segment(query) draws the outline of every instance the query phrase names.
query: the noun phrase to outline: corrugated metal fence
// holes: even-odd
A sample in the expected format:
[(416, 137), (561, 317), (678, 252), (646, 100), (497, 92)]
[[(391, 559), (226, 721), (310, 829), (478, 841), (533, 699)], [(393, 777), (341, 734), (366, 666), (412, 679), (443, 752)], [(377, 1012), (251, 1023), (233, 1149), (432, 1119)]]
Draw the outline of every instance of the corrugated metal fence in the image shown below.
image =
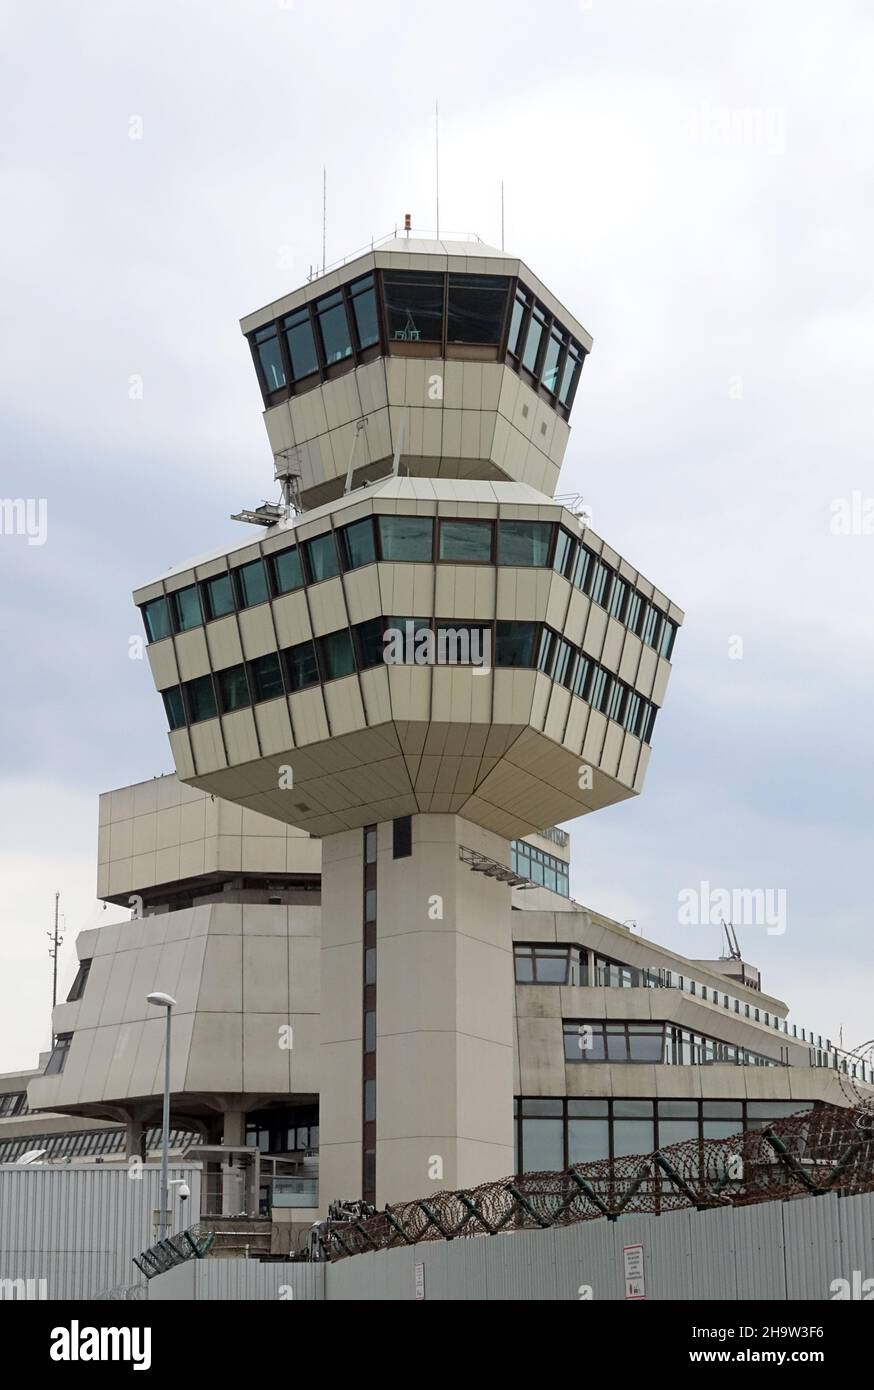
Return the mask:
[(660, 1216), (642, 1214), (560, 1228), (488, 1237), (464, 1238), (366, 1254), (329, 1265), (254, 1265), (250, 1262), (209, 1260), (190, 1264), (151, 1281), (148, 1295), (162, 1299), (404, 1301), (422, 1297), (432, 1300), (615, 1301), (627, 1298), (625, 1247), (643, 1246), (644, 1296), (650, 1300), (730, 1301), (739, 1300), (828, 1300), (834, 1297), (833, 1281), (874, 1278), (874, 1193), (841, 1199), (833, 1195), (702, 1212), (691, 1210)]
[[(118, 1286), (144, 1282), (131, 1259), (153, 1243), (153, 1212), (159, 1208), (160, 1170), (157, 1165), (143, 1165), (140, 1178), (133, 1178), (127, 1165), (48, 1165), (42, 1166), (0, 1165), (0, 1300), (22, 1296), (16, 1281), (31, 1281), (27, 1296), (54, 1299), (91, 1299)], [(189, 1165), (173, 1165), (169, 1178), (186, 1180), (192, 1193), (183, 1206), (174, 1195), (174, 1230), (198, 1221), (200, 1210), (200, 1167)]]

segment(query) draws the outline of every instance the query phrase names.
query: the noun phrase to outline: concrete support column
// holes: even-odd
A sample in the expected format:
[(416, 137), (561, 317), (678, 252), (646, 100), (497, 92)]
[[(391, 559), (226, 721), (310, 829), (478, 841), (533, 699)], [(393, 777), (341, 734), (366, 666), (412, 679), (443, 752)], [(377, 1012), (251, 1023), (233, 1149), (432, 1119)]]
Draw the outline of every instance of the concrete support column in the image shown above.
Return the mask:
[[(513, 1164), (512, 1123), (514, 999), (509, 887), (472, 869), (459, 858), (461, 845), (508, 865), (509, 843), (450, 814), (412, 817), (412, 854), (394, 858), (392, 821), (377, 826), (375, 1094), (376, 1205), (429, 1195), (446, 1188), (467, 1187), (510, 1174)], [(333, 1198), (361, 1196), (364, 1119), (364, 830), (323, 838), (322, 925), (322, 1073), (320, 1127), (320, 1193), (322, 1208)]]
[[(239, 1164), (239, 1155), (230, 1155), (222, 1166), (222, 1216), (231, 1216), (240, 1214), (246, 1208), (245, 1179), (244, 1173)], [(228, 1147), (241, 1147), (245, 1141), (245, 1113), (241, 1110), (225, 1110), (223, 1114), (223, 1144)]]
[(143, 1121), (137, 1119), (129, 1118), (126, 1123), (125, 1142), (125, 1150), (126, 1158), (143, 1157), (144, 1133)]
[(245, 1112), (241, 1110), (224, 1110), (223, 1115), (223, 1123), (222, 1138), (225, 1145), (231, 1147), (239, 1147), (245, 1144)]

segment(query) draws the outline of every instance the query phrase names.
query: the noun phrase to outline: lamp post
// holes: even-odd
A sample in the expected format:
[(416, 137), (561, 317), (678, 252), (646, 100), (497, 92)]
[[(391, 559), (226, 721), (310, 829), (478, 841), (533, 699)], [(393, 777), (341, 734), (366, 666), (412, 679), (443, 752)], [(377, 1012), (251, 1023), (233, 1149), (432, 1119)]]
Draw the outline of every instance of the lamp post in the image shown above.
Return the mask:
[(159, 1239), (164, 1240), (169, 1233), (168, 1221), (169, 1197), (169, 1143), (171, 1019), (172, 1009), (176, 1002), (168, 993), (154, 992), (147, 995), (147, 1002), (158, 1007), (164, 1007), (166, 1012), (165, 1057), (163, 1107), (161, 1172)]

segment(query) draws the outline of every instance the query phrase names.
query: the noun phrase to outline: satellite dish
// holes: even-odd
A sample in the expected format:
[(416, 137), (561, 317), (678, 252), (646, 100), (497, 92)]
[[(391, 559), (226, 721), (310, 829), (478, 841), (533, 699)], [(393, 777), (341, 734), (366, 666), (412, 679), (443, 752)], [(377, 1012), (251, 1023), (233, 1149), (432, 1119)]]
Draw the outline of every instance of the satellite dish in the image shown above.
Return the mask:
[(17, 1165), (25, 1165), (36, 1162), (46, 1154), (48, 1150), (40, 1148), (27, 1151), (16, 1160)]

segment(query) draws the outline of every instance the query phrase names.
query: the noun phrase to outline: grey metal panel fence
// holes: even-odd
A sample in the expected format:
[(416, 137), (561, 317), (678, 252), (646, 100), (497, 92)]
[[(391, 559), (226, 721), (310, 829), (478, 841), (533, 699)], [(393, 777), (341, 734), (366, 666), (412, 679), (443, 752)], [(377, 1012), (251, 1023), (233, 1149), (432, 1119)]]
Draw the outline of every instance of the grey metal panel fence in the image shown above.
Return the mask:
[(325, 1264), (260, 1263), (256, 1260), (213, 1258), (200, 1261), (193, 1260), (151, 1280), (148, 1291), (149, 1301), (252, 1301), (283, 1302), (320, 1301), (324, 1299)]
[(735, 1301), (739, 1296), (737, 1262), (737, 1234), (733, 1208), (708, 1212), (706, 1221), (698, 1220), (698, 1213), (689, 1213), (691, 1248), (691, 1298), (702, 1301)]
[[(149, 1297), (246, 1299), (277, 1299), (277, 1285), (291, 1284), (295, 1298), (323, 1297), (331, 1301), (383, 1300), (408, 1302), (416, 1297), (416, 1265), (423, 1265), (425, 1300), (471, 1300), (578, 1301), (589, 1288), (594, 1302), (625, 1299), (624, 1247), (642, 1244), (647, 1300), (827, 1300), (833, 1297), (832, 1280), (844, 1277), (851, 1288), (874, 1276), (874, 1193), (843, 1199), (831, 1195), (739, 1208), (678, 1212), (662, 1216), (637, 1214), (615, 1221), (591, 1221), (564, 1228), (434, 1242), (362, 1255), (327, 1265), (254, 1265), (250, 1262), (211, 1259), (173, 1271), (150, 1282)], [(305, 1284), (308, 1274), (324, 1283)]]
[[(25, 1296), (58, 1299), (94, 1298), (119, 1286), (144, 1282), (131, 1259), (154, 1242), (153, 1213), (159, 1207), (160, 1171), (158, 1165), (143, 1165), (140, 1178), (133, 1177), (127, 1165), (55, 1164), (40, 1166), (0, 1165), (0, 1299)], [(184, 1205), (174, 1196), (174, 1228), (179, 1229), (200, 1219), (200, 1167), (191, 1165), (173, 1165), (170, 1176), (187, 1181), (192, 1195)], [(23, 1296), (19, 1282), (26, 1281)]]
[[(786, 1204), (784, 1210), (784, 1227), (786, 1242), (787, 1297), (792, 1300), (821, 1300), (829, 1297), (830, 1282), (842, 1275), (851, 1258), (844, 1253), (845, 1247), (841, 1237), (842, 1211), (860, 1198), (840, 1200), (833, 1194), (816, 1199)], [(848, 1211), (850, 1228), (855, 1228), (855, 1222)]]
[[(775, 1202), (734, 1209), (735, 1259), (738, 1298), (754, 1300), (785, 1300), (785, 1261), (783, 1223), (784, 1203)], [(699, 1219), (708, 1217), (708, 1212), (698, 1213)]]
[[(865, 1201), (863, 1196), (855, 1196), (838, 1203), (839, 1256), (840, 1266), (836, 1258), (836, 1267), (831, 1279), (844, 1278), (862, 1284), (869, 1280), (874, 1281), (874, 1203)], [(874, 1292), (874, 1282), (866, 1292)]]

